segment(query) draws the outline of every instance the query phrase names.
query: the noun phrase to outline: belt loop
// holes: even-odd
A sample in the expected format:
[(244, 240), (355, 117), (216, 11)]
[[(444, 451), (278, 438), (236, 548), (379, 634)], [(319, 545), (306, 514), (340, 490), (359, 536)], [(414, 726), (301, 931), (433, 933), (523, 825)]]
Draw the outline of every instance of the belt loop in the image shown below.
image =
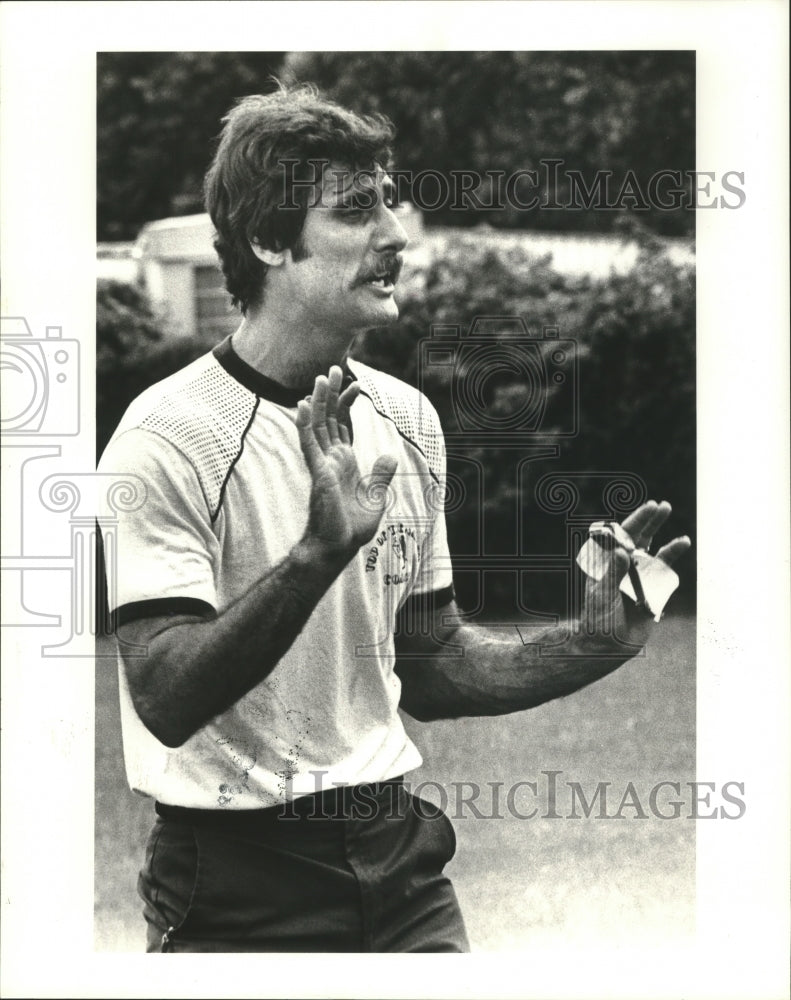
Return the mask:
[(161, 953), (169, 953), (171, 950), (171, 936), (175, 930), (174, 926), (170, 926), (162, 936), (161, 943)]

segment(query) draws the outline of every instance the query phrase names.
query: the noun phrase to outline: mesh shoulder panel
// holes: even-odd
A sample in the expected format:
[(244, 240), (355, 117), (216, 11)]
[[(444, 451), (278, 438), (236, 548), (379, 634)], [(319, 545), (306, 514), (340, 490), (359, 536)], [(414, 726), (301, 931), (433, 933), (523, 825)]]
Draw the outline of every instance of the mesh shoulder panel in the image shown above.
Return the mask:
[(181, 451), (195, 468), (213, 521), (217, 516), (228, 477), (243, 448), (245, 434), (257, 406), (257, 397), (231, 377), (209, 354), (144, 393), (133, 405), (122, 425), (128, 429), (130, 425), (152, 432), (164, 438)]
[(422, 452), (433, 476), (438, 480), (444, 477), (445, 461), (444, 454), (444, 440), (438, 416), (432, 405), (422, 393), (398, 379), (350, 359), (349, 368), (357, 378), (362, 390), (370, 399), (377, 411), (394, 422), (401, 435), (408, 440)]

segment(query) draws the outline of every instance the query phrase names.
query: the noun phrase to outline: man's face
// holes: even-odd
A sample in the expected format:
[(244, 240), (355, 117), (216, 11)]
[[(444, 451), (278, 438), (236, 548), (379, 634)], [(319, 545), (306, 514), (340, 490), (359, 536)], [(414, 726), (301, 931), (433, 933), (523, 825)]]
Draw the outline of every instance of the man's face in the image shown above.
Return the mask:
[(288, 258), (282, 274), (288, 295), (297, 313), (313, 326), (331, 331), (338, 329), (346, 335), (393, 322), (399, 316), (393, 293), (401, 267), (400, 253), (406, 245), (407, 237), (393, 211), (393, 185), (384, 170), (355, 171), (332, 163), (324, 172), (320, 195), (308, 209), (299, 244)]

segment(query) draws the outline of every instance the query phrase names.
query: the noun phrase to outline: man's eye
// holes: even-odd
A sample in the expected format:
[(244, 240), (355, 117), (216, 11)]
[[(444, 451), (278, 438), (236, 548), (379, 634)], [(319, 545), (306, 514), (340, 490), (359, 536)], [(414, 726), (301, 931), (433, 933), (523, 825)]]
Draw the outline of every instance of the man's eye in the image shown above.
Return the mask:
[(340, 208), (340, 214), (345, 219), (352, 220), (361, 219), (370, 214), (370, 210), (357, 206), (352, 205), (350, 206), (344, 206)]

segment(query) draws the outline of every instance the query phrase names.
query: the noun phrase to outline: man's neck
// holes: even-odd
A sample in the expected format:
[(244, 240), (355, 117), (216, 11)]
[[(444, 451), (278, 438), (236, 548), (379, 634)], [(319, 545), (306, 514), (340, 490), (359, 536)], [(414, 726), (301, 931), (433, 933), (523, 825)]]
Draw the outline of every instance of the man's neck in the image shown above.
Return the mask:
[(354, 336), (331, 335), (308, 325), (278, 322), (277, 315), (260, 310), (245, 317), (232, 339), (233, 347), (238, 356), (257, 371), (285, 387), (300, 388), (311, 385), (317, 375), (326, 374), (332, 365), (342, 365)]

